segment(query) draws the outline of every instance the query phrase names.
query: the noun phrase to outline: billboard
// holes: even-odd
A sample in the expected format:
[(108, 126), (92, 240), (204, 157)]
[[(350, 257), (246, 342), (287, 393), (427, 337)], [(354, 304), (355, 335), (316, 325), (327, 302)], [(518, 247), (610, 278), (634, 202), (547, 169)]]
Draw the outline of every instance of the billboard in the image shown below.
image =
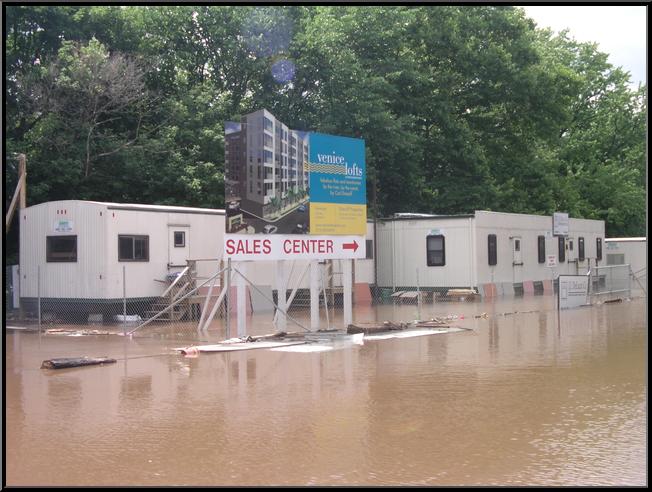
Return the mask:
[[(239, 121), (225, 122), (225, 242), (225, 257), (244, 259), (266, 258), (277, 259), (296, 257), (284, 248), (285, 241), (277, 237), (303, 235), (325, 237), (336, 236), (331, 253), (317, 249), (310, 258), (365, 258), (366, 210), (366, 173), (364, 140), (291, 129), (264, 108), (242, 116)], [(271, 237), (259, 251), (253, 244), (259, 242), (251, 237), (260, 235)], [(339, 249), (340, 255), (328, 256)]]
[(558, 292), (558, 309), (564, 309), (578, 307), (589, 304), (588, 296), (589, 282), (589, 276), (585, 275), (560, 275), (558, 278), (559, 283)]

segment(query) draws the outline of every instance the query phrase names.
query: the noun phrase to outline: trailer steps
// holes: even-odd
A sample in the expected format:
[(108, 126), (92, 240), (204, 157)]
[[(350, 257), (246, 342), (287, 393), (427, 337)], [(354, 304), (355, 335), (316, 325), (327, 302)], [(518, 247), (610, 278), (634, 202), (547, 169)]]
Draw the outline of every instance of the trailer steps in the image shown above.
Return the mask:
[(190, 317), (191, 309), (191, 304), (189, 298), (182, 299), (196, 287), (196, 265), (194, 260), (188, 260), (187, 265), (183, 270), (176, 275), (168, 275), (166, 281), (170, 284), (163, 294), (145, 312), (145, 320), (149, 320), (155, 317), (153, 321), (166, 322), (172, 322), (181, 321)]

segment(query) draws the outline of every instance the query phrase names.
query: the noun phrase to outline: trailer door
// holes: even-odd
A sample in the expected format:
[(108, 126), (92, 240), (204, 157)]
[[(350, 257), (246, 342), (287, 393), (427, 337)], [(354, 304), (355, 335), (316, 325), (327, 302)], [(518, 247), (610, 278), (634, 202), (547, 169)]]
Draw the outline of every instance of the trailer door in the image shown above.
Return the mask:
[(168, 269), (176, 269), (186, 266), (186, 262), (189, 258), (189, 226), (178, 226), (168, 225), (169, 249)]
[(523, 280), (522, 275), (523, 277), (522, 245), (522, 241), (521, 236), (513, 236), (511, 238), (513, 254), (513, 283), (521, 283)]

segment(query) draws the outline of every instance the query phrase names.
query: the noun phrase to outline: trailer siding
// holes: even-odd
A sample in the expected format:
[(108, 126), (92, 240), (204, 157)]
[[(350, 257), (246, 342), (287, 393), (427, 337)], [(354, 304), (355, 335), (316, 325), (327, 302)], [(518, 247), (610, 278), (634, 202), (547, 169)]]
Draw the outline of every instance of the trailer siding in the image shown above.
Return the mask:
[[(525, 280), (539, 281), (552, 279), (560, 274), (585, 274), (591, 266), (595, 266), (596, 250), (596, 238), (604, 238), (604, 221), (571, 218), (569, 222), (569, 235), (566, 242), (568, 248), (568, 238), (573, 240), (573, 251), (567, 250), (566, 262), (559, 262), (556, 268), (547, 267), (545, 263), (538, 263), (538, 236), (545, 236), (545, 255), (558, 255), (558, 238), (552, 235), (552, 220), (550, 216), (540, 216), (482, 211), (477, 211), (475, 218), (478, 283), (505, 282), (519, 283)], [(496, 234), (497, 238), (498, 260), (495, 266), (488, 265), (487, 238), (488, 234)], [(520, 236), (522, 265), (514, 265), (513, 240)], [(578, 237), (584, 237), (585, 257), (584, 261), (577, 261)]]
[[(378, 285), (382, 287), (414, 287), (418, 284), (423, 287), (431, 287), (470, 286), (473, 282), (471, 232), (469, 218), (455, 218), (404, 220), (383, 220), (378, 223)], [(428, 235), (444, 235), (445, 266), (428, 266), (426, 252), (426, 239)], [(417, 268), (420, 276), (417, 282)]]
[[(60, 201), (45, 203), (23, 209), (21, 213), (20, 248), (21, 297), (38, 297), (38, 272), (40, 266), (40, 297), (75, 298), (84, 299), (103, 298), (106, 294), (106, 261), (103, 252), (106, 239), (105, 215), (105, 206), (94, 204), (84, 204), (78, 201)], [(77, 262), (46, 262), (46, 236), (62, 236), (65, 235), (77, 235)], [(72, 232), (55, 232), (55, 224), (60, 220), (68, 220), (72, 225)]]

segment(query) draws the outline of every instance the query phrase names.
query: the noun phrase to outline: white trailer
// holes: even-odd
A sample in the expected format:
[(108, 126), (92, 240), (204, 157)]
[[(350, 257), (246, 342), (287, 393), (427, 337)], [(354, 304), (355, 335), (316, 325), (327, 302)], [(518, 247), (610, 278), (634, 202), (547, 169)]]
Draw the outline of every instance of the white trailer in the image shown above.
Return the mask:
[[(166, 289), (168, 276), (185, 268), (188, 260), (195, 260), (198, 282), (208, 279), (219, 270), (223, 252), (225, 221), (225, 210), (184, 207), (67, 200), (42, 203), (21, 210), (20, 222), (20, 298), (23, 307), (34, 312), (38, 297), (52, 308), (75, 309), (86, 312), (101, 312), (110, 307), (121, 314), (123, 301), (143, 303), (158, 298)], [(263, 262), (247, 269), (247, 275), (253, 284), (275, 286), (275, 262)], [(373, 283), (373, 259), (356, 261), (355, 282)], [(288, 287), (309, 288), (309, 274), (298, 282), (305, 262), (298, 262), (291, 269)], [(341, 287), (340, 265), (334, 263), (332, 285)], [(373, 240), (373, 226), (368, 224), (368, 239)]]
[(606, 249), (606, 265), (616, 265), (629, 264), (631, 268), (632, 273), (640, 284), (645, 284), (647, 280), (647, 250), (646, 237), (633, 237), (629, 238), (609, 238), (605, 239)]
[[(604, 240), (604, 221), (570, 218), (568, 237), (552, 236), (552, 217), (522, 214), (481, 211), (475, 211), (472, 215), (426, 216), (402, 214), (397, 217), (379, 221), (377, 232), (378, 248), (378, 286), (397, 290), (415, 288), (466, 288), (477, 289), (486, 284), (522, 287), (524, 283), (552, 280), (560, 274), (585, 274), (591, 266), (605, 263), (601, 253)], [(554, 262), (557, 266), (547, 266)]]

